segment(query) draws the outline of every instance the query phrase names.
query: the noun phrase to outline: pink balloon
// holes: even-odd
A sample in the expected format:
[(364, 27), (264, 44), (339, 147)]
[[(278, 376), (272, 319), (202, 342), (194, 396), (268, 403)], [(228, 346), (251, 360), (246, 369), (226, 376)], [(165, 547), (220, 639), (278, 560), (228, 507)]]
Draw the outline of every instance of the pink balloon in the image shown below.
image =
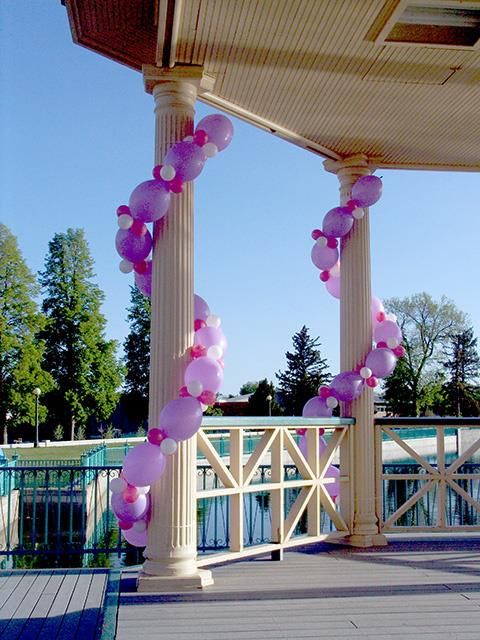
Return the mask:
[(352, 198), (357, 202), (359, 207), (368, 207), (376, 203), (380, 198), (382, 194), (382, 187), (383, 187), (381, 179), (373, 175), (366, 175), (368, 176), (363, 176), (356, 181), (352, 189)]
[(381, 312), (384, 312), (384, 306), (381, 300), (375, 296), (372, 296), (371, 305), (372, 323), (372, 327), (375, 327), (378, 321), (377, 318), (377, 314)]
[(208, 390), (216, 393), (220, 388), (223, 381), (223, 371), (220, 365), (214, 360), (206, 356), (203, 356), (192, 361), (187, 367), (185, 373), (185, 384), (188, 385), (188, 383), (195, 380), (201, 382), (204, 390)]
[(143, 222), (151, 222), (156, 221), (163, 217), (169, 209), (171, 196), (163, 181), (157, 180), (148, 180), (138, 185), (131, 194), (129, 201), (129, 205), (132, 217)]
[(160, 427), (168, 437), (172, 438), (177, 441), (186, 440), (190, 438), (197, 432), (201, 425), (202, 419), (202, 408), (200, 403), (195, 397), (181, 397), (168, 402), (161, 412), (159, 421)]
[(148, 230), (142, 235), (138, 235), (131, 230), (119, 229), (117, 232), (115, 242), (117, 251), (121, 257), (133, 263), (137, 263), (146, 259), (150, 252), (152, 247), (152, 236)]
[(150, 498), (149, 495), (139, 494), (136, 500), (130, 503), (124, 500), (121, 494), (112, 494), (111, 503), (112, 509), (118, 519), (125, 522), (132, 522), (141, 519), (146, 513), (148, 511)]
[(327, 212), (324, 218), (322, 229), (325, 236), (330, 237), (342, 237), (348, 234), (353, 225), (354, 219), (349, 209), (342, 207), (336, 207)]
[(206, 320), (210, 314), (210, 310), (208, 305), (206, 301), (201, 297), (195, 293), (194, 298), (194, 320), (201, 320), (206, 321)]
[(332, 417), (332, 411), (326, 404), (325, 400), (318, 396), (314, 396), (304, 405), (302, 413), (302, 417)]
[(384, 378), (390, 375), (395, 368), (397, 359), (394, 354), (390, 349), (380, 348), (376, 348), (368, 354), (365, 362), (365, 366), (372, 370), (372, 375), (378, 378)]
[(151, 297), (152, 277), (152, 261), (147, 259), (146, 264), (147, 268), (145, 273), (141, 274), (136, 272), (134, 274), (134, 278), (136, 285), (143, 294), (148, 297)]
[(233, 125), (229, 118), (220, 114), (212, 114), (201, 119), (196, 128), (196, 131), (205, 131), (208, 136), (208, 142), (215, 144), (217, 146), (218, 152), (224, 150), (230, 143), (233, 137)]
[(137, 547), (146, 547), (148, 539), (147, 534), (147, 530), (140, 532), (133, 529), (123, 530), (122, 534), (126, 541), (130, 544)]
[(315, 244), (312, 249), (311, 254), (311, 258), (314, 265), (319, 269), (324, 270), (328, 270), (332, 268), (337, 262), (339, 257), (339, 252), (337, 248), (331, 248), (327, 246), (321, 248), (319, 245)]
[(334, 297), (338, 299), (340, 299), (341, 294), (340, 287), (340, 281), (341, 283), (340, 277), (333, 277), (331, 276), (327, 282), (325, 284), (327, 291)]
[(401, 342), (402, 338), (402, 333), (397, 323), (389, 320), (385, 320), (375, 326), (374, 333), (374, 338), (376, 343), (381, 342), (386, 342), (387, 344), (389, 338), (393, 338)]
[(347, 402), (355, 400), (361, 393), (363, 389), (363, 380), (357, 372), (353, 371), (348, 371), (346, 372), (342, 372), (336, 376), (331, 382), (330, 387), (333, 392), (333, 394), (338, 400)]
[(220, 328), (205, 326), (195, 332), (194, 341), (194, 345), (200, 345), (208, 349), (208, 347), (217, 345), (221, 347), (224, 353), (226, 352), (228, 344), (224, 334)]
[(195, 179), (201, 172), (207, 159), (202, 148), (192, 142), (181, 141), (174, 144), (167, 153), (164, 160), (164, 164), (174, 166), (176, 173), (176, 177), (180, 178), (184, 181), (190, 181)]
[(123, 469), (123, 476), (129, 484), (136, 486), (145, 486), (154, 484), (163, 473), (165, 466), (165, 457), (161, 452), (159, 447), (146, 442), (139, 445), (130, 450), (124, 460)]

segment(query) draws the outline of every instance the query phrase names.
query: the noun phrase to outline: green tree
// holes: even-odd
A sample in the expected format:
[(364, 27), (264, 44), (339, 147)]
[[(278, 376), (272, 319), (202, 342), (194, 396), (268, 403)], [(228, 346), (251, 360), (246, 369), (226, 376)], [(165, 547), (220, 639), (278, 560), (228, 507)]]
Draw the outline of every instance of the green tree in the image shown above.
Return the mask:
[(246, 381), (241, 387), (239, 391), (239, 395), (247, 395), (255, 392), (259, 385), (259, 383), (255, 381)]
[[(450, 335), (464, 329), (466, 319), (465, 314), (458, 309), (453, 302), (443, 296), (439, 301), (434, 301), (429, 294), (423, 292), (403, 299), (391, 298), (385, 302), (385, 307), (396, 315), (403, 334), (403, 343), (406, 350), (403, 366), (402, 375), (406, 390), (410, 393), (413, 415), (418, 415), (429, 408), (426, 404), (427, 393), (439, 382), (439, 373), (442, 369), (442, 354)], [(385, 398), (389, 405), (394, 399), (389, 391)]]
[[(38, 386), (43, 393), (50, 390), (53, 385), (52, 378), (40, 366), (44, 347), (43, 342), (36, 337), (36, 332), (43, 327), (44, 320), (38, 310), (35, 298), (38, 293), (38, 286), (33, 275), (28, 268), (18, 247), (17, 240), (5, 225), (0, 224), (0, 423), (3, 428), (3, 443), (8, 443), (8, 427), (15, 428), (25, 424), (33, 425), (35, 417), (35, 397), (32, 390)], [(39, 418), (43, 421), (46, 414), (45, 407), (39, 405)]]
[(131, 290), (130, 306), (128, 310), (128, 319), (130, 330), (123, 344), (124, 350), (124, 363), (126, 368), (125, 381), (125, 391), (122, 398), (122, 404), (129, 420), (137, 426), (145, 425), (148, 417), (149, 375), (150, 345), (150, 328), (151, 306), (150, 298), (142, 294), (135, 285)]
[(281, 408), (275, 399), (275, 389), (273, 383), (267, 381), (267, 379), (264, 379), (258, 382), (257, 387), (249, 399), (248, 404), (248, 414), (254, 416), (266, 416), (270, 415), (275, 416), (281, 415)]
[(477, 340), (474, 336), (472, 327), (461, 332), (451, 335), (445, 349), (445, 359), (443, 363), (444, 367), (448, 373), (448, 381), (443, 385), (444, 399), (445, 397), (444, 411), (447, 415), (466, 416), (479, 415), (480, 410), (479, 393), (477, 385), (480, 368), (480, 359), (477, 347)]
[(304, 326), (292, 337), (294, 352), (286, 352), (287, 367), (284, 372), (279, 371), (276, 376), (279, 381), (279, 390), (283, 406), (287, 415), (301, 415), (304, 405), (312, 396), (316, 395), (320, 385), (328, 382), (330, 378), (327, 361), (321, 357), (320, 349), (320, 341), (318, 337), (314, 339), (310, 337), (308, 328)]
[(47, 324), (41, 335), (45, 342), (44, 365), (55, 381), (57, 387), (46, 399), (52, 424), (68, 425), (71, 440), (75, 439), (76, 429), (84, 431), (89, 419), (98, 422), (108, 420), (118, 400), (118, 389), (122, 380), (122, 368), (116, 358), (116, 342), (105, 338), (105, 319), (101, 312), (104, 295), (98, 286), (92, 282), (94, 264), (82, 229), (68, 229), (66, 233), (57, 233), (50, 242), (44, 270), (39, 276), (44, 293), (42, 309), (47, 319)]

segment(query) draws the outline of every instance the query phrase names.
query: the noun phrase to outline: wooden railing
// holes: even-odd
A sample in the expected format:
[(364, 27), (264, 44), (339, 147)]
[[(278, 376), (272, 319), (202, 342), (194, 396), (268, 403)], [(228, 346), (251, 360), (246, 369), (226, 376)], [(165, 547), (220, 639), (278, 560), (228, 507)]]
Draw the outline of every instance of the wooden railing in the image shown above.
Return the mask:
[[(347, 536), (351, 532), (352, 505), (350, 476), (353, 464), (350, 433), (353, 423), (352, 419), (254, 418), (205, 418), (197, 437), (197, 445), (213, 472), (210, 484), (197, 488), (197, 504), (210, 500), (223, 500), (228, 511), (228, 550), (202, 557), (197, 561), (200, 566), (266, 552), (279, 559), (284, 548)], [(244, 535), (245, 523), (245, 500), (254, 492), (269, 496), (271, 519), (270, 541), (247, 546)], [(328, 492), (328, 485), (334, 482), (334, 478), (325, 476), (331, 463), (340, 464), (340, 495), (335, 504)], [(307, 453), (303, 454), (298, 445), (297, 428), (306, 429)], [(219, 434), (228, 439), (228, 455), (220, 454), (213, 443), (218, 441)], [(326, 449), (320, 456), (318, 442), (320, 428), (325, 429)], [(331, 523), (327, 532), (322, 530), (322, 511)], [(266, 464), (271, 467), (268, 479), (258, 470)], [(252, 435), (258, 438), (257, 445), (251, 447)], [(286, 467), (296, 469), (296, 474), (286, 473)], [(243, 446), (249, 440), (249, 453)]]
[[(376, 420), (375, 435), (377, 494), (377, 511), (381, 532), (437, 532), (480, 531), (480, 479), (478, 463), (480, 459), (480, 418), (383, 418)], [(403, 461), (386, 465), (386, 451), (393, 446), (397, 451), (397, 458), (403, 457)], [(430, 429), (428, 437), (418, 438), (418, 429)]]

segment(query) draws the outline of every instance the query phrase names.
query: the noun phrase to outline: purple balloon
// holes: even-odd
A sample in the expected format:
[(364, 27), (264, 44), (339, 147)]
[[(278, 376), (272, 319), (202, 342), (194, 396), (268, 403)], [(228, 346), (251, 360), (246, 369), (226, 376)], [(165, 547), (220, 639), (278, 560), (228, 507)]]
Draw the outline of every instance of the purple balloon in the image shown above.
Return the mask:
[(152, 247), (152, 236), (148, 230), (142, 235), (138, 235), (130, 230), (119, 229), (117, 232), (115, 242), (117, 251), (121, 257), (133, 263), (137, 263), (146, 259), (150, 252)]
[(192, 142), (186, 142), (182, 141), (174, 144), (167, 153), (164, 160), (164, 164), (174, 166), (176, 175), (184, 181), (193, 181), (201, 172), (207, 159), (202, 148)]
[(140, 532), (136, 531), (132, 528), (127, 530), (122, 531), (122, 534), (126, 541), (130, 544), (137, 547), (146, 547), (148, 539), (147, 536), (147, 530)]
[(304, 405), (302, 413), (302, 417), (332, 417), (332, 411), (326, 404), (325, 400), (324, 400), (318, 396), (314, 396)]
[(332, 268), (337, 262), (339, 257), (339, 253), (337, 248), (331, 248), (327, 246), (321, 247), (316, 244), (312, 247), (311, 256), (312, 261), (317, 268), (321, 270), (328, 270)]
[(129, 484), (136, 486), (145, 486), (154, 484), (163, 473), (165, 466), (165, 457), (158, 446), (146, 442), (139, 445), (130, 450), (124, 460), (123, 467), (123, 476)]
[(334, 395), (338, 400), (347, 402), (355, 400), (361, 393), (363, 389), (363, 380), (357, 372), (353, 371), (349, 371), (345, 372), (342, 372), (336, 376), (331, 382), (330, 387)]
[(158, 180), (148, 180), (138, 185), (133, 191), (130, 196), (129, 205), (132, 217), (143, 222), (151, 222), (156, 221), (163, 217), (167, 212), (170, 205), (171, 195), (163, 182)]
[(336, 207), (328, 211), (323, 220), (322, 232), (328, 237), (342, 237), (348, 234), (353, 225), (354, 219), (349, 209), (342, 207)]
[(181, 397), (168, 402), (161, 412), (159, 422), (159, 428), (163, 430), (169, 437), (177, 441), (186, 440), (190, 438), (197, 432), (201, 425), (202, 419), (202, 410), (200, 402), (195, 397)]
[(146, 272), (142, 274), (135, 272), (134, 277), (136, 285), (142, 293), (148, 297), (151, 297), (152, 275), (152, 262), (153, 261), (149, 260), (146, 262), (147, 268)]
[(340, 299), (341, 294), (340, 285), (340, 281), (341, 283), (340, 277), (331, 277), (326, 281), (325, 285), (328, 292), (335, 298)]
[(140, 519), (145, 515), (149, 508), (150, 499), (150, 495), (139, 494), (138, 498), (133, 503), (129, 503), (124, 500), (121, 494), (112, 494), (111, 503), (112, 509), (118, 519), (127, 522), (133, 522)]
[(397, 323), (389, 320), (384, 321), (379, 323), (375, 327), (374, 332), (374, 336), (375, 342), (387, 342), (389, 338), (395, 338), (400, 343), (402, 339), (402, 333)]
[(382, 183), (381, 179), (373, 175), (366, 175), (368, 176), (363, 176), (356, 181), (352, 188), (352, 198), (357, 202), (360, 207), (368, 207), (376, 203), (380, 198), (382, 194)]
[(208, 141), (216, 145), (218, 150), (221, 151), (229, 145), (233, 137), (233, 125), (229, 118), (220, 114), (213, 114), (203, 118), (198, 124), (195, 131), (201, 130), (206, 132), (208, 136)]
[(376, 348), (369, 353), (365, 362), (365, 366), (372, 370), (372, 375), (378, 378), (384, 378), (390, 375), (395, 368), (397, 359), (394, 354), (390, 349), (382, 348)]
[(194, 320), (201, 320), (205, 321), (210, 314), (210, 310), (208, 305), (206, 301), (201, 297), (195, 293), (194, 298)]
[(200, 345), (208, 349), (208, 347), (216, 345), (220, 346), (225, 354), (228, 344), (223, 331), (219, 328), (215, 327), (205, 326), (195, 332), (194, 341), (194, 345)]
[(223, 381), (223, 371), (221, 367), (216, 361), (209, 357), (203, 356), (192, 361), (187, 367), (185, 371), (185, 385), (195, 380), (201, 382), (204, 390), (208, 390), (215, 393), (219, 390)]

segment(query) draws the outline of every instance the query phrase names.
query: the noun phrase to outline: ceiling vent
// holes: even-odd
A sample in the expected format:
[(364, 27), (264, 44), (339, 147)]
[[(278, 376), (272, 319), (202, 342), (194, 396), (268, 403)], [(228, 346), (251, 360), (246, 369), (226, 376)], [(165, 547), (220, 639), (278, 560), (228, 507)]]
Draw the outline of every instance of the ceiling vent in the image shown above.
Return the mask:
[(400, 0), (395, 10), (383, 24), (375, 41), (381, 44), (387, 44), (465, 49), (480, 49), (480, 2), (466, 2), (451, 0)]

